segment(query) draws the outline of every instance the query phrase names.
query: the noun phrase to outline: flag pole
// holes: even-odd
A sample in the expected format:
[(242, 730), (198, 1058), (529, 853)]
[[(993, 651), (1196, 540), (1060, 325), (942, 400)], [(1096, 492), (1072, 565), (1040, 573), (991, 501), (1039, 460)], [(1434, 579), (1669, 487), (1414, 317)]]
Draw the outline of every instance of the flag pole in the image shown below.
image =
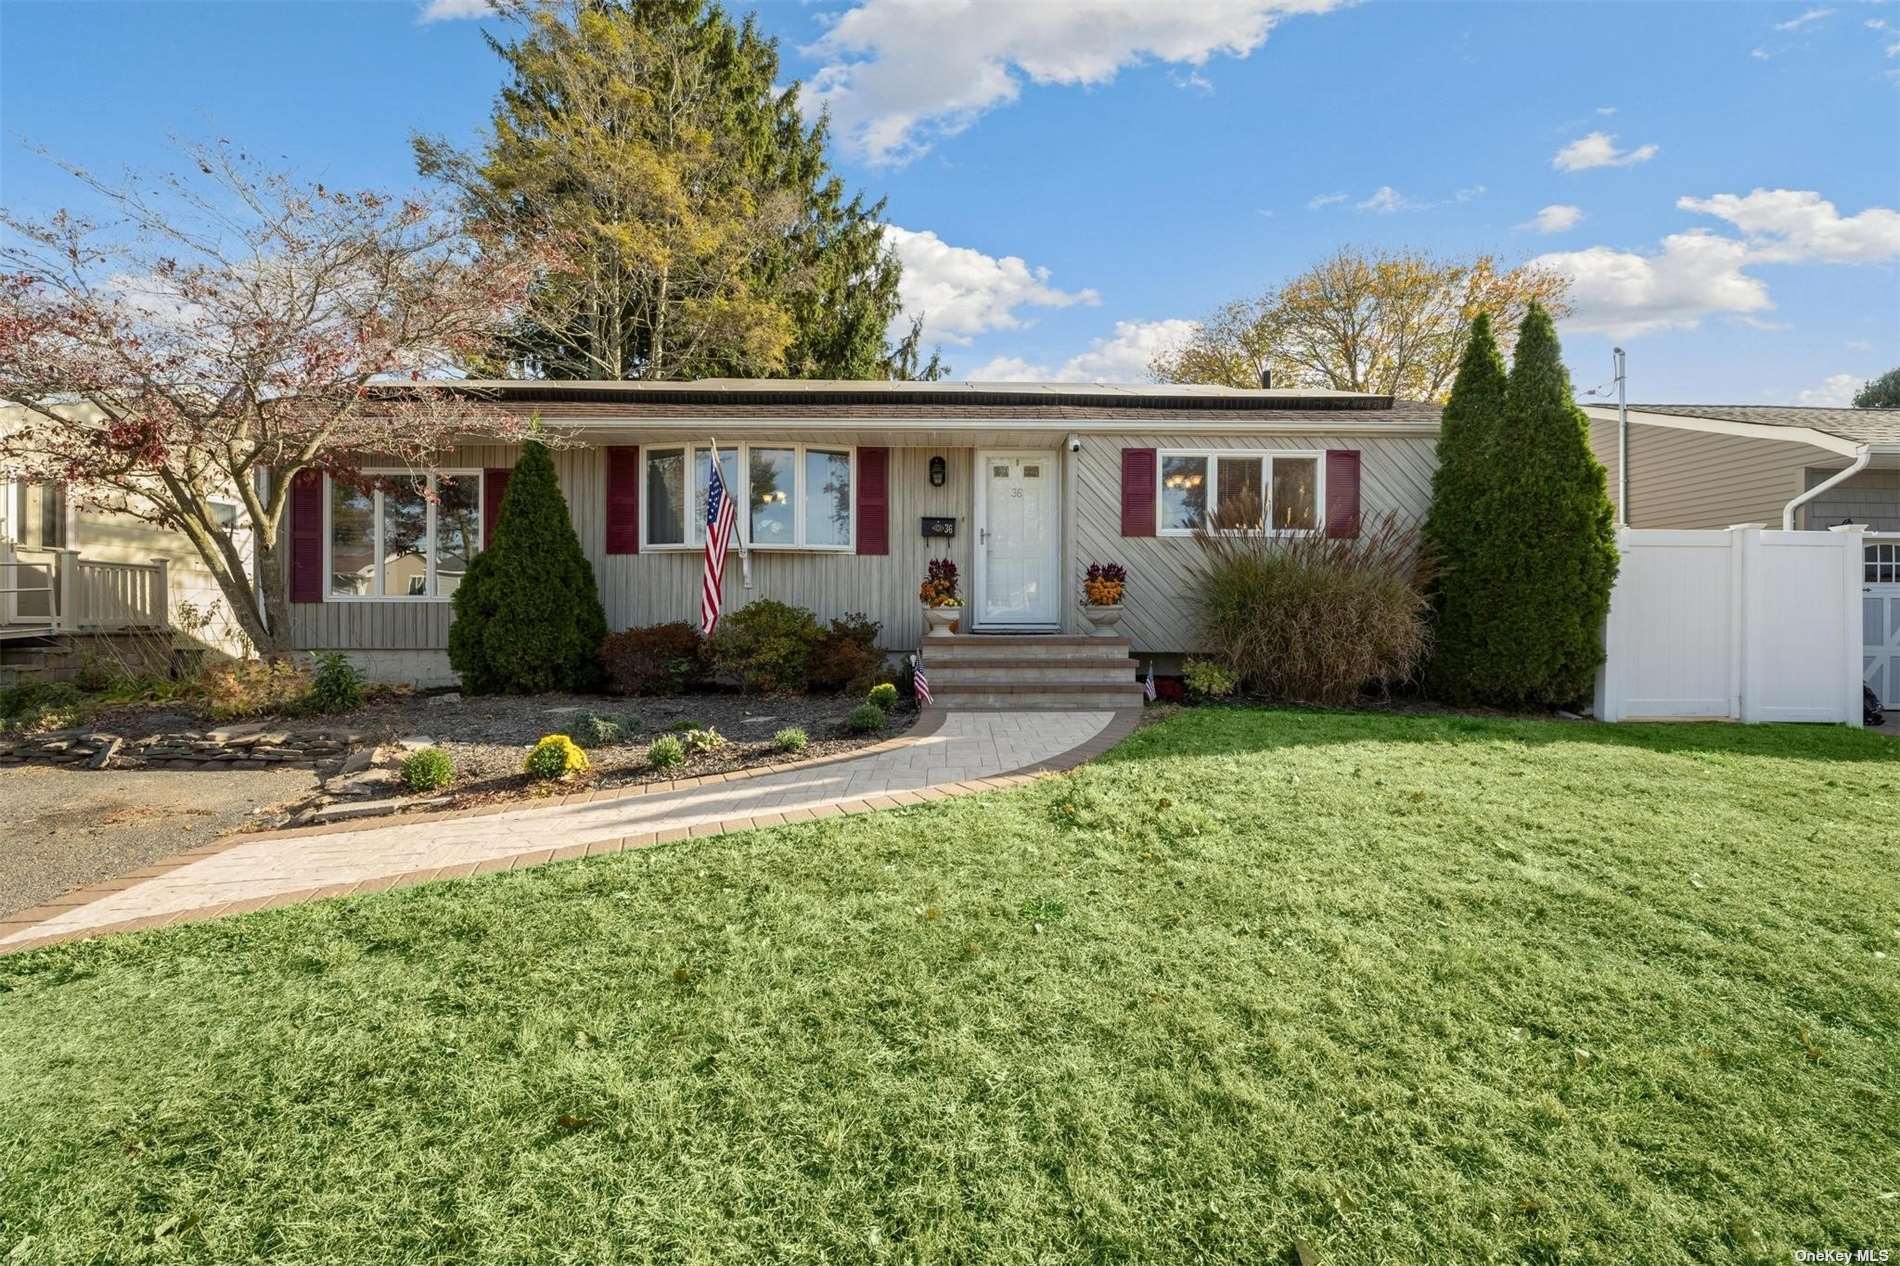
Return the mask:
[[(743, 589), (752, 589), (749, 551), (749, 506), (747, 514), (740, 515), (735, 501), (735, 525), (734, 534), (738, 541), (741, 556)], [(719, 449), (716, 436), (710, 436), (711, 448), (710, 461), (716, 470), (719, 459)], [(736, 488), (728, 485), (727, 496), (736, 496)], [(735, 477), (739, 453), (735, 448)]]

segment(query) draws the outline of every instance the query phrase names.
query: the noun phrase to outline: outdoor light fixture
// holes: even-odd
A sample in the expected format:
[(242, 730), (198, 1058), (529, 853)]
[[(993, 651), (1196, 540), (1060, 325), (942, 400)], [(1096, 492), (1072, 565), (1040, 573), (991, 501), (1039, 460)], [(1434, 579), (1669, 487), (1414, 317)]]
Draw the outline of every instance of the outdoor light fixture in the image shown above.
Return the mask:
[(947, 476), (946, 462), (943, 456), (939, 455), (931, 457), (929, 465), (929, 479), (932, 487), (940, 487), (944, 486)]

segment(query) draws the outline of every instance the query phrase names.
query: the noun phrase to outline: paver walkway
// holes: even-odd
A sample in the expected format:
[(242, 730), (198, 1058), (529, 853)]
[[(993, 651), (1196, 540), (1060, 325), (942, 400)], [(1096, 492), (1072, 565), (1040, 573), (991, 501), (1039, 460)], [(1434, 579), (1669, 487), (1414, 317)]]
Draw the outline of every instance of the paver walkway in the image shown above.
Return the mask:
[(612, 851), (675, 839), (915, 803), (1026, 780), (1030, 773), (1068, 767), (1102, 751), (1133, 728), (1133, 713), (1085, 712), (953, 713), (880, 751), (747, 778), (611, 798), (578, 795), (557, 805), (481, 810), (419, 820), (238, 838), (79, 892), (0, 922), (0, 953), (82, 936), (244, 912), (305, 900)]

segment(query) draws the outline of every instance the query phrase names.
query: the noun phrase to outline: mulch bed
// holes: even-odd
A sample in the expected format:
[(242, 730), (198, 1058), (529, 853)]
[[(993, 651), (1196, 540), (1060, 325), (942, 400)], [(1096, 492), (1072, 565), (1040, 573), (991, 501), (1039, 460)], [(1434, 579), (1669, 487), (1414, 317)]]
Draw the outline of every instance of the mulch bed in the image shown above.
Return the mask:
[[(857, 696), (761, 697), (727, 693), (637, 698), (562, 696), (464, 698), (460, 703), (432, 704), (418, 700), (369, 706), (348, 718), (373, 741), (428, 737), (454, 759), (458, 781), (447, 791), (456, 807), (541, 794), (564, 795), (585, 787), (615, 788), (694, 777), (848, 753), (886, 740), (908, 729), (917, 715), (906, 705), (894, 711), (884, 732), (853, 736), (843, 729), (846, 715), (863, 700)], [(588, 749), (589, 770), (559, 784), (536, 783), (521, 771), (527, 749), (544, 735), (566, 733), (590, 710), (622, 723), (630, 737), (622, 743)], [(682, 730), (687, 723), (716, 730), (729, 741), (724, 747), (689, 757), (685, 764), (660, 773), (647, 766), (647, 748), (655, 738)], [(802, 752), (782, 753), (773, 748), (773, 735), (787, 727), (803, 728), (810, 742)]]
[[(429, 808), (461, 807), (597, 788), (619, 788), (849, 753), (892, 738), (911, 727), (917, 715), (907, 700), (891, 713), (887, 729), (867, 735), (849, 735), (844, 726), (846, 715), (863, 701), (859, 695), (767, 697), (726, 692), (638, 698), (580, 695), (470, 696), (378, 689), (363, 708), (338, 716), (268, 717), (269, 728), (295, 737), (320, 732), (346, 735), (351, 748), (384, 748), (393, 763), (399, 741), (425, 740), (449, 753), (457, 769), (454, 785), (439, 792), (410, 794), (400, 783), (391, 783), (366, 799), (427, 799)], [(521, 769), (528, 749), (544, 735), (571, 733), (590, 711), (620, 722), (629, 737), (617, 744), (587, 749), (590, 769), (557, 785), (531, 780)], [(88, 716), (86, 728), (136, 739), (150, 735), (183, 731), (209, 732), (220, 727), (182, 706), (163, 704), (104, 708)], [(717, 731), (729, 741), (724, 747), (691, 755), (684, 764), (660, 773), (647, 764), (647, 748), (655, 738), (685, 729), (688, 723)], [(781, 753), (772, 745), (775, 733), (790, 726), (804, 729), (809, 742), (801, 752)], [(328, 801), (319, 795), (296, 809)]]

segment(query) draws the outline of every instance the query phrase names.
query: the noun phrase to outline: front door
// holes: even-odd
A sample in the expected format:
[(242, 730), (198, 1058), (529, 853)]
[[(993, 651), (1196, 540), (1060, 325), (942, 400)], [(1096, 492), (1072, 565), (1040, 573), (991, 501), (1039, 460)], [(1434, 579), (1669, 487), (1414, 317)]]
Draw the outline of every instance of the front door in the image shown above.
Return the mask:
[(979, 628), (1052, 627), (1060, 624), (1060, 504), (1059, 455), (1052, 452), (1003, 452), (979, 453), (975, 606)]

